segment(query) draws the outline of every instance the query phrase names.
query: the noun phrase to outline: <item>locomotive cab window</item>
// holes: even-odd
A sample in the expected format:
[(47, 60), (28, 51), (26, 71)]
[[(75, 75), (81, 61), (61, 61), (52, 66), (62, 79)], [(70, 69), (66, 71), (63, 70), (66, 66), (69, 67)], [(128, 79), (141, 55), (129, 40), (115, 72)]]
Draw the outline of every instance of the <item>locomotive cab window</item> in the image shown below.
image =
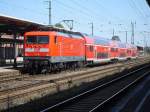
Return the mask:
[(49, 37), (47, 36), (27, 36), (27, 40), (26, 40), (28, 44), (48, 44), (49, 42)]
[(41, 44), (48, 44), (49, 42), (49, 37), (47, 36), (40, 36), (36, 37), (38, 38), (38, 43)]
[(35, 36), (28, 36), (26, 42), (29, 44), (37, 43), (37, 37)]

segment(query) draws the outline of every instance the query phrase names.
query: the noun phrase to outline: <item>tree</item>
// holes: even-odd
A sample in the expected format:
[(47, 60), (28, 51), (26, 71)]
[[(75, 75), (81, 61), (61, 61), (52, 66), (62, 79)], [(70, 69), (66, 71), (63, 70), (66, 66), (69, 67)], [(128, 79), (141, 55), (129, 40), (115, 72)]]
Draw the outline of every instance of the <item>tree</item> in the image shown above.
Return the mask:
[(64, 27), (61, 23), (57, 23), (53, 26), (60, 28), (64, 28)]
[(114, 36), (113, 35), (112, 40), (121, 41), (119, 37), (120, 36)]

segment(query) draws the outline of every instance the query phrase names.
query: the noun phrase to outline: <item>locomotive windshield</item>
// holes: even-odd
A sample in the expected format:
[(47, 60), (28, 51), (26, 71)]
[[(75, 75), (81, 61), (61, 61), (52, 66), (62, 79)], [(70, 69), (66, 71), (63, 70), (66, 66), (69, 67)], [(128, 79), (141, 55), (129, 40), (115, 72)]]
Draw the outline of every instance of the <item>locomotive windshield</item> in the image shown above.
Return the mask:
[(27, 36), (27, 41), (26, 39), (27, 43), (28, 44), (48, 44), (49, 42), (49, 37), (47, 36)]
[(37, 43), (37, 37), (33, 36), (28, 36), (26, 41), (27, 41), (28, 44), (33, 43)]
[(49, 37), (47, 36), (39, 36), (37, 37), (38, 43), (39, 44), (48, 44), (49, 42)]

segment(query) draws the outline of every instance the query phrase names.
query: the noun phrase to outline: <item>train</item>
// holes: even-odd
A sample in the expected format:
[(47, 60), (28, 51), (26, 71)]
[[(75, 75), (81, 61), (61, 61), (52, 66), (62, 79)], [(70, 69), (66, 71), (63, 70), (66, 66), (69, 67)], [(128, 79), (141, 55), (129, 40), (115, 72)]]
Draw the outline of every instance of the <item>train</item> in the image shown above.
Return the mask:
[(72, 68), (82, 67), (88, 65), (106, 63), (114, 61), (132, 59), (137, 57), (137, 48), (135, 45), (123, 43), (119, 41), (103, 38), (104, 37), (94, 36), (88, 35), (80, 32), (76, 32), (64, 30), (60, 30), (56, 29), (58, 30), (35, 31), (26, 32), (24, 35), (24, 69), (29, 72), (31, 73), (36, 72), (34, 73), (48, 72), (65, 69)]

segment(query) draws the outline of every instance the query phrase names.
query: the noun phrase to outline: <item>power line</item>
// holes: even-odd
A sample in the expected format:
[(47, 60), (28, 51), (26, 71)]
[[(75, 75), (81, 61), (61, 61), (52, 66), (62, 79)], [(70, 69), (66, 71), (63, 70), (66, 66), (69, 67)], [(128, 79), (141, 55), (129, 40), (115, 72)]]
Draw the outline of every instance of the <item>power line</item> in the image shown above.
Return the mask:
[(145, 21), (146, 20), (144, 14), (142, 12), (137, 6), (133, 0), (129, 0), (129, 4), (130, 6), (136, 14), (138, 18), (139, 17), (142, 18), (142, 22), (144, 20)]
[[(82, 5), (77, 2), (78, 1), (73, 0), (70, 2), (73, 2), (76, 6), (85, 10), (91, 13), (92, 14), (96, 14), (93, 16), (98, 15), (100, 15), (98, 13), (94, 12), (94, 11), (89, 9), (89, 6), (87, 9), (86, 4)], [(99, 9), (101, 7), (102, 9), (103, 6), (102, 7), (101, 4), (98, 3), (100, 2), (95, 1), (96, 3), (97, 4), (100, 5), (100, 6)], [(119, 18), (116, 17), (114, 18), (118, 18), (116, 19), (123, 21)], [(103, 10), (104, 9), (106, 8), (103, 8)], [(106, 18), (108, 19), (107, 16)], [(109, 14), (109, 16), (110, 16), (110, 15)], [(99, 16), (98, 17), (99, 19)], [(121, 27), (122, 27), (122, 26), (121, 25)]]
[(79, 12), (77, 13), (81, 13), (81, 14), (86, 16), (89, 17), (91, 16), (89, 13), (85, 12), (82, 10), (75, 8), (72, 7), (67, 5), (60, 1), (56, 0), (54, 1), (57, 2), (63, 6), (69, 9), (69, 10), (73, 10), (73, 9), (77, 11)]
[[(74, 8), (73, 6), (71, 7), (68, 5), (67, 5), (60, 1), (56, 0), (54, 1), (56, 2), (60, 5), (64, 6), (64, 7), (69, 9), (69, 11), (72, 11), (73, 9), (73, 14), (76, 10), (78, 14), (79, 13), (83, 15), (84, 16), (79, 16), (86, 19), (84, 20), (86, 20), (92, 17), (93, 18), (98, 18), (99, 21), (101, 18), (102, 17), (98, 16), (100, 14), (93, 12), (95, 11), (91, 11), (88, 7), (87, 9), (86, 5), (81, 5), (76, 1), (69, 1), (71, 2), (75, 3), (73, 4), (77, 6)], [(90, 19), (89, 21), (91, 21)]]
[[(78, 2), (74, 0), (71, 0), (71, 2), (73, 2), (76, 6), (82, 10), (85, 10), (83, 11), (89, 14), (90, 14), (91, 17), (91, 13), (93, 15), (94, 13), (94, 17), (99, 18), (97, 19), (101, 19), (102, 18), (98, 15), (100, 14), (94, 11), (95, 10), (90, 10), (90, 8), (88, 6), (87, 8), (85, 4), (83, 5)], [(109, 20), (108, 17), (105, 16), (105, 18)], [(104, 16), (103, 15), (103, 17), (104, 17)]]
[[(82, 13), (80, 14), (84, 15), (79, 17), (84, 17), (86, 18), (86, 20), (90, 17), (94, 17), (90, 15), (94, 13), (90, 13), (90, 11), (87, 12), (85, 11), (86, 7), (83, 8), (83, 7), (76, 2), (74, 2), (75, 5), (79, 5), (79, 6), (75, 8), (73, 7), (71, 7), (57, 0), (54, 1), (59, 3), (60, 6), (60, 4), (66, 8), (70, 9), (72, 9), (68, 11), (75, 10), (79, 12), (77, 13)], [(83, 24), (84, 23), (80, 23), (76, 21), (75, 21), (75, 23)], [(82, 10), (79, 9), (82, 8)], [(96, 13), (95, 15), (97, 15)], [(78, 9), (78, 7), (79, 7), (79, 8)], [(84, 9), (84, 10), (83, 11), (83, 9)], [(86, 16), (87, 17), (85, 17), (85, 16)], [(90, 19), (90, 21), (91, 21), (91, 20)], [(87, 25), (87, 24), (86, 23), (86, 25)], [(94, 32), (94, 31), (93, 30), (93, 32)]]
[(102, 4), (101, 4), (99, 0), (95, 0), (96, 4), (100, 6), (104, 11), (104, 8), (106, 13), (109, 17), (110, 15), (112, 19), (113, 17), (116, 21), (117, 20), (121, 22), (120, 25), (121, 23), (120, 27), (123, 29), (129, 29), (127, 27), (127, 26), (124, 25), (124, 28), (123, 28), (122, 23), (124, 24), (125, 20), (124, 20), (121, 18), (115, 15), (115, 13), (113, 13), (107, 8)]
[[(141, 0), (137, 0), (140, 2), (137, 2), (138, 7), (139, 5), (139, 10), (140, 8), (143, 13), (145, 17), (144, 25), (145, 23), (148, 24), (149, 24), (149, 21), (150, 13), (147, 13), (150, 11), (149, 9), (148, 11), (149, 7), (146, 7), (142, 5), (143, 0), (141, 3)], [(145, 0), (145, 4), (146, 4), (146, 0)], [(146, 8), (147, 8), (147, 9), (146, 10)]]
[[(66, 11), (63, 12), (74, 13), (74, 11), (73, 10), (69, 10), (67, 9), (71, 9), (63, 5), (56, 0), (52, 2), (55, 4), (56, 1), (56, 4), (60, 6), (59, 9), (60, 7), (62, 8)], [(61, 15), (63, 13), (58, 14)], [(53, 16), (55, 16), (54, 14)], [(58, 8), (58, 7), (57, 6), (57, 8)], [(62, 10), (62, 9), (61, 8), (61, 10)], [(64, 15), (63, 14), (63, 16), (64, 16)]]
[(32, 12), (39, 14), (45, 15), (49, 15), (46, 13), (44, 13), (33, 9), (22, 6), (14, 4), (9, 3), (5, 1), (1, 1), (0, 3), (6, 4), (12, 7), (12, 6), (17, 7), (20, 9), (24, 9), (24, 11), (27, 11), (31, 13)]
[[(141, 11), (145, 13), (143, 14), (147, 14), (145, 16), (146, 18), (148, 13), (150, 16), (150, 12), (149, 14), (147, 9), (146, 8), (148, 7), (146, 7), (140, 4), (143, 4), (143, 0), (141, 1), (142, 0), (138, 0), (138, 2), (137, 2), (139, 7), (142, 7), (139, 9), (143, 10)], [(146, 0), (145, 0), (145, 4), (146, 2)], [(149, 9), (149, 6), (148, 8)], [(150, 10), (149, 10), (149, 11), (150, 11)]]
[[(81, 10), (77, 8), (75, 8), (64, 3), (65, 3), (58, 0), (53, 1), (58, 5), (59, 4), (60, 6), (62, 6), (63, 9), (65, 9), (65, 12), (71, 13), (72, 14), (76, 13), (76, 14), (82, 14), (80, 15), (80, 18), (85, 18), (82, 20), (91, 21), (91, 19), (89, 17), (93, 17), (88, 13)], [(69, 19), (74, 19), (74, 21), (75, 23), (80, 23), (76, 21), (76, 19), (79, 19), (79, 16), (76, 16), (76, 19), (75, 18), (74, 16), (70, 16)], [(68, 19), (68, 18), (64, 18), (64, 19)], [(64, 17), (64, 16), (63, 16)], [(66, 17), (66, 16), (65, 16)], [(85, 21), (84, 21), (85, 22)], [(87, 22), (88, 23), (88, 22)], [(81, 23), (80, 24), (81, 24)], [(82, 23), (83, 24), (83, 23)]]
[(113, 14), (115, 13), (110, 12), (107, 8), (102, 5), (99, 0), (95, 0), (96, 4), (103, 8), (104, 10), (105, 8), (105, 10), (110, 17), (110, 14), (112, 18), (118, 19), (118, 20), (123, 22), (125, 20), (123, 20), (119, 17), (115, 15)]

